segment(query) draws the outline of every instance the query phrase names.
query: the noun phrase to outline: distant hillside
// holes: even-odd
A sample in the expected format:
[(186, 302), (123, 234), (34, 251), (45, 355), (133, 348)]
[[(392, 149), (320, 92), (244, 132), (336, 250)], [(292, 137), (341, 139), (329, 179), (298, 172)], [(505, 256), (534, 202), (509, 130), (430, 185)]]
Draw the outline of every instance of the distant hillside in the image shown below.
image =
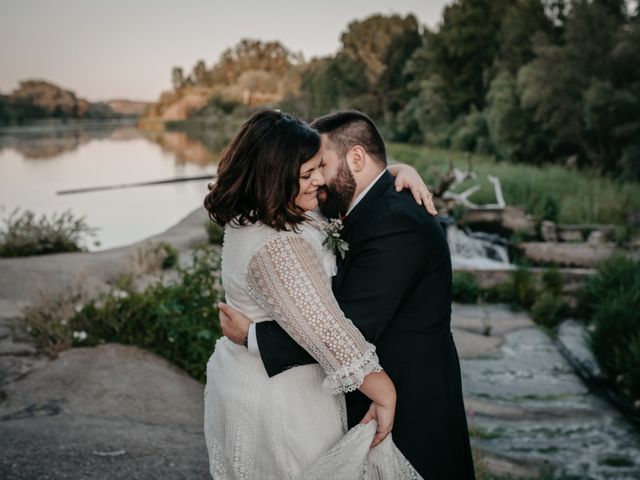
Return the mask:
[(150, 102), (136, 101), (124, 99), (113, 99), (105, 102), (113, 111), (121, 115), (126, 116), (138, 116), (142, 115), (145, 111), (152, 103)]
[(106, 119), (136, 116), (140, 115), (147, 107), (147, 103), (124, 100), (115, 100), (107, 102), (91, 102), (76, 95), (73, 91), (65, 89), (47, 81), (41, 80), (26, 80), (20, 82), (19, 87), (7, 95), (0, 94), (0, 125), (19, 125), (28, 124), (36, 121), (54, 119), (62, 120), (93, 119)]
[(165, 122), (180, 121), (197, 115), (209, 106), (213, 105), (222, 111), (228, 112), (238, 105), (254, 106), (276, 104), (288, 95), (297, 95), (300, 85), (300, 69), (305, 67), (302, 56), (292, 52), (277, 41), (265, 42), (257, 40), (243, 39), (237, 45), (224, 51), (216, 63), (208, 68), (203, 60), (198, 61), (191, 72), (186, 74), (181, 67), (174, 67), (172, 73), (173, 90), (162, 93), (159, 99), (147, 109), (142, 120), (142, 125), (148, 127)]

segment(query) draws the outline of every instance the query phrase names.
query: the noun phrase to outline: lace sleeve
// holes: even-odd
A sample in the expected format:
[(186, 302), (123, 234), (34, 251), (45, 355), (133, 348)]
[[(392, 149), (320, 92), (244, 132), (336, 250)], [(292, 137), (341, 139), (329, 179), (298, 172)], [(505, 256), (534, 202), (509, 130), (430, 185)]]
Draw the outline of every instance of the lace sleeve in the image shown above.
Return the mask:
[(327, 374), (322, 386), (334, 394), (352, 391), (358, 388), (367, 374), (381, 370), (375, 350), (375, 346), (367, 342), (350, 320), (346, 318), (337, 303), (330, 288), (330, 282), (312, 246), (298, 234), (284, 234), (275, 236), (253, 256), (249, 264), (248, 281), (250, 293), (273, 317), (291, 337), (315, 358)]

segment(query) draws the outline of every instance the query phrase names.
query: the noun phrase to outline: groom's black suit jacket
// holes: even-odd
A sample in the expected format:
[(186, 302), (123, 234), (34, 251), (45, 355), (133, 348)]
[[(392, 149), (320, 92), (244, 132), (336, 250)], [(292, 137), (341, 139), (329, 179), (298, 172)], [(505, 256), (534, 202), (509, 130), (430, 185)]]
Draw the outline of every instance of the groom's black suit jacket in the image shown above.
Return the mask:
[[(397, 446), (425, 479), (452, 480), (475, 478), (462, 395), (459, 361), (450, 328), (452, 293), (452, 276), (450, 255), (444, 232), (436, 219), (425, 212), (408, 192), (396, 192), (392, 176), (386, 171), (344, 221), (342, 236), (350, 245), (345, 260), (338, 259), (338, 272), (333, 281), (333, 291), (344, 313), (361, 331), (366, 339), (376, 345), (380, 362), (397, 389), (397, 408), (392, 436)], [(314, 363), (314, 359), (274, 322), (256, 323), (256, 334), (261, 357), (269, 376), (273, 376), (292, 366)], [(356, 425), (362, 419), (371, 403), (360, 391), (346, 394), (349, 427)]]

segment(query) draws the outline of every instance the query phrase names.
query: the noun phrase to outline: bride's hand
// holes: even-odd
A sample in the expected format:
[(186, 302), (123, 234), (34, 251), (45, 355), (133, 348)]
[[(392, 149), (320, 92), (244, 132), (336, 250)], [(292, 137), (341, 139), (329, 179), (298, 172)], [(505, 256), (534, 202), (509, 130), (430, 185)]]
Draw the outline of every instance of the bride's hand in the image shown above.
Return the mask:
[(419, 173), (412, 167), (402, 164), (393, 164), (388, 167), (388, 171), (395, 177), (395, 187), (398, 192), (404, 189), (409, 189), (417, 203), (424, 206), (428, 213), (432, 215), (438, 215), (433, 200), (433, 194), (430, 192)]
[(230, 339), (234, 343), (241, 345), (244, 343), (248, 336), (249, 327), (253, 322), (241, 312), (236, 310), (224, 303), (218, 303), (220, 324), (223, 335)]
[(372, 403), (367, 413), (361, 422), (364, 424), (368, 423), (372, 420), (377, 420), (377, 430), (372, 442), (370, 448), (374, 448), (382, 442), (392, 430), (395, 412), (395, 406), (386, 406), (374, 403)]

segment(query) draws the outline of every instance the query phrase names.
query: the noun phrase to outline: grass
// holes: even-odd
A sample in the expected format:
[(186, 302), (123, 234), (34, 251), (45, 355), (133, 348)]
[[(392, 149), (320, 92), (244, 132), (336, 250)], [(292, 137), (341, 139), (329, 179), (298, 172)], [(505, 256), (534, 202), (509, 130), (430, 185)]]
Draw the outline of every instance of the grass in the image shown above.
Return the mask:
[[(473, 154), (473, 169), (478, 175), (477, 181), (482, 188), (469, 199), (476, 203), (495, 203), (494, 189), (486, 178), (489, 173), (500, 178), (505, 199), (508, 205), (519, 206), (539, 218), (550, 218), (561, 223), (576, 224), (615, 224), (626, 226), (630, 223), (633, 228), (638, 229), (640, 220), (640, 182), (621, 182), (608, 178), (598, 177), (595, 173), (585, 170), (578, 171), (555, 165), (541, 167), (496, 161), (492, 156)], [(404, 144), (388, 144), (388, 156), (396, 161), (409, 164), (415, 167), (430, 185), (437, 185), (438, 175), (447, 171), (450, 158), (458, 168), (465, 170), (467, 166), (468, 153)], [(456, 189), (462, 191), (474, 184), (477, 180), (469, 180)]]
[(97, 229), (89, 226), (84, 217), (77, 218), (68, 210), (60, 214), (56, 213), (52, 214), (50, 218), (43, 214), (39, 218), (34, 212), (27, 210), (21, 212), (18, 207), (2, 220), (4, 224), (0, 229), (0, 257), (10, 257), (39, 255), (55, 253), (85, 251), (89, 250), (86, 245), (87, 237), (94, 237)]

